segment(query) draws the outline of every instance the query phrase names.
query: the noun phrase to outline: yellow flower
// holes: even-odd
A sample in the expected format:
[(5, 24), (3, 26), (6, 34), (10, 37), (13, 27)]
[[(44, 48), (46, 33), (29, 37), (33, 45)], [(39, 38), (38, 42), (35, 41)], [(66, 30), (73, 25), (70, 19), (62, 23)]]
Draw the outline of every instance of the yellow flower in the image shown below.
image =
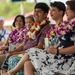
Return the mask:
[(55, 36), (55, 34), (52, 30), (50, 33), (51, 36)]
[(72, 30), (72, 26), (68, 25), (68, 28)]

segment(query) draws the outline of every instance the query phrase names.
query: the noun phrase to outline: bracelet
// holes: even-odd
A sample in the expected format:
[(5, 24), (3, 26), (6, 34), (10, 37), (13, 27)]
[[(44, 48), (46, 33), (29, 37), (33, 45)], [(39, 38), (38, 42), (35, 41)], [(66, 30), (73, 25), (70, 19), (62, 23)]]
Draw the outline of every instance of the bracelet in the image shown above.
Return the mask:
[(57, 49), (57, 55), (59, 55), (59, 49)]

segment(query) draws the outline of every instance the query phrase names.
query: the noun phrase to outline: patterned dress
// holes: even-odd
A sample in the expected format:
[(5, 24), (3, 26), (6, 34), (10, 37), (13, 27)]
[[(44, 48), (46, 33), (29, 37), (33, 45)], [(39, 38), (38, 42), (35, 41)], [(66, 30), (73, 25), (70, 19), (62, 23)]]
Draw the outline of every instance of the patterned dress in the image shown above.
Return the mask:
[[(75, 59), (75, 54), (59, 54), (59, 55), (48, 53), (47, 50), (43, 50), (36, 48), (30, 48), (30, 49), (26, 51), (29, 56), (31, 61), (34, 66), (34, 68), (37, 70), (35, 71), (42, 73), (43, 74), (47, 73), (46, 74), (52, 75), (58, 70), (62, 71), (63, 69), (65, 71), (69, 69), (74, 61)], [(57, 38), (59, 39), (60, 43), (58, 47), (57, 47), (60, 51), (60, 49), (68, 47), (74, 45), (74, 41), (75, 27), (75, 18), (73, 19), (69, 22), (65, 23), (67, 22), (64, 22), (65, 28), (69, 27), (67, 25), (71, 26), (72, 30), (71, 30), (66, 29), (69, 31), (66, 31), (66, 34), (59, 37)], [(58, 37), (60, 35), (60, 32), (56, 32), (57, 35), (58, 33)], [(54, 31), (57, 31), (58, 29), (55, 30), (54, 28)], [(62, 25), (61, 27), (58, 28), (61, 29)]]
[[(10, 58), (9, 61), (8, 70), (10, 70), (14, 68), (20, 60), (21, 58), (22, 57), (14, 56)], [(17, 75), (24, 75), (23, 69), (21, 70), (20, 71), (15, 74)]]
[[(24, 50), (29, 50), (27, 49), (31, 48), (35, 46), (40, 42), (44, 44), (44, 38), (46, 37), (45, 32), (50, 29), (50, 24), (48, 24), (44, 26), (37, 35), (35, 39), (28, 40), (26, 37), (24, 43), (25, 43), (24, 48)], [(15, 56), (16, 57), (12, 57), (9, 62), (9, 66), (8, 70), (10, 70), (16, 66), (19, 61), (20, 61), (21, 57)], [(17, 73), (15, 74), (18, 75), (24, 75), (24, 70), (23, 69), (21, 70)]]
[[(16, 29), (11, 32), (8, 39), (9, 39), (9, 42), (12, 42), (14, 45), (17, 45), (23, 42), (25, 38), (25, 35), (27, 33), (28, 30), (25, 27), (22, 27), (20, 30), (16, 30)], [(19, 62), (19, 61), (21, 57), (19, 57), (17, 58), (17, 57), (14, 57), (13, 59), (12, 58), (9, 60), (9, 63), (8, 63), (8, 70), (12, 69), (14, 67), (18, 64), (15, 62), (15, 59), (16, 61)], [(21, 75), (20, 73), (23, 73), (22, 70), (19, 73)], [(12, 64), (12, 65), (11, 64)], [(18, 74), (18, 73), (17, 74)]]

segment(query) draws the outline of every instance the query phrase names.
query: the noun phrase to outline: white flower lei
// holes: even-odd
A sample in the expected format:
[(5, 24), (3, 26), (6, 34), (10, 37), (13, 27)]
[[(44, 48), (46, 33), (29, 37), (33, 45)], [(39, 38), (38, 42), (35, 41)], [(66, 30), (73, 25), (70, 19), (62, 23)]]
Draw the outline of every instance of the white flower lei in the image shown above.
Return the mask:
[(29, 39), (35, 39), (38, 31), (42, 28), (40, 27), (46, 24), (48, 20), (43, 20), (39, 25), (36, 23), (34, 23), (29, 32), (28, 31), (26, 37)]

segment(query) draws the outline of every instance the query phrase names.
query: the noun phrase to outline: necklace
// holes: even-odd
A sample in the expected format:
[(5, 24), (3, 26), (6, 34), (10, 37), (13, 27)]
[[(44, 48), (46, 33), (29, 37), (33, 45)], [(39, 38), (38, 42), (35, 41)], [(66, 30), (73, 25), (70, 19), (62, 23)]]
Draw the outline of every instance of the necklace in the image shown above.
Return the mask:
[(47, 37), (51, 40), (56, 36), (60, 37), (65, 35), (70, 32), (75, 28), (75, 18), (70, 21), (69, 22), (65, 21), (63, 23), (59, 23), (58, 26), (59, 27), (51, 26), (50, 30), (46, 32)]
[(44, 19), (41, 23), (37, 24), (36, 22), (34, 23), (29, 31), (30, 32), (27, 32), (26, 38), (29, 39), (35, 39), (38, 33), (41, 29), (42, 28), (49, 23), (49, 21), (47, 17), (46, 19)]

